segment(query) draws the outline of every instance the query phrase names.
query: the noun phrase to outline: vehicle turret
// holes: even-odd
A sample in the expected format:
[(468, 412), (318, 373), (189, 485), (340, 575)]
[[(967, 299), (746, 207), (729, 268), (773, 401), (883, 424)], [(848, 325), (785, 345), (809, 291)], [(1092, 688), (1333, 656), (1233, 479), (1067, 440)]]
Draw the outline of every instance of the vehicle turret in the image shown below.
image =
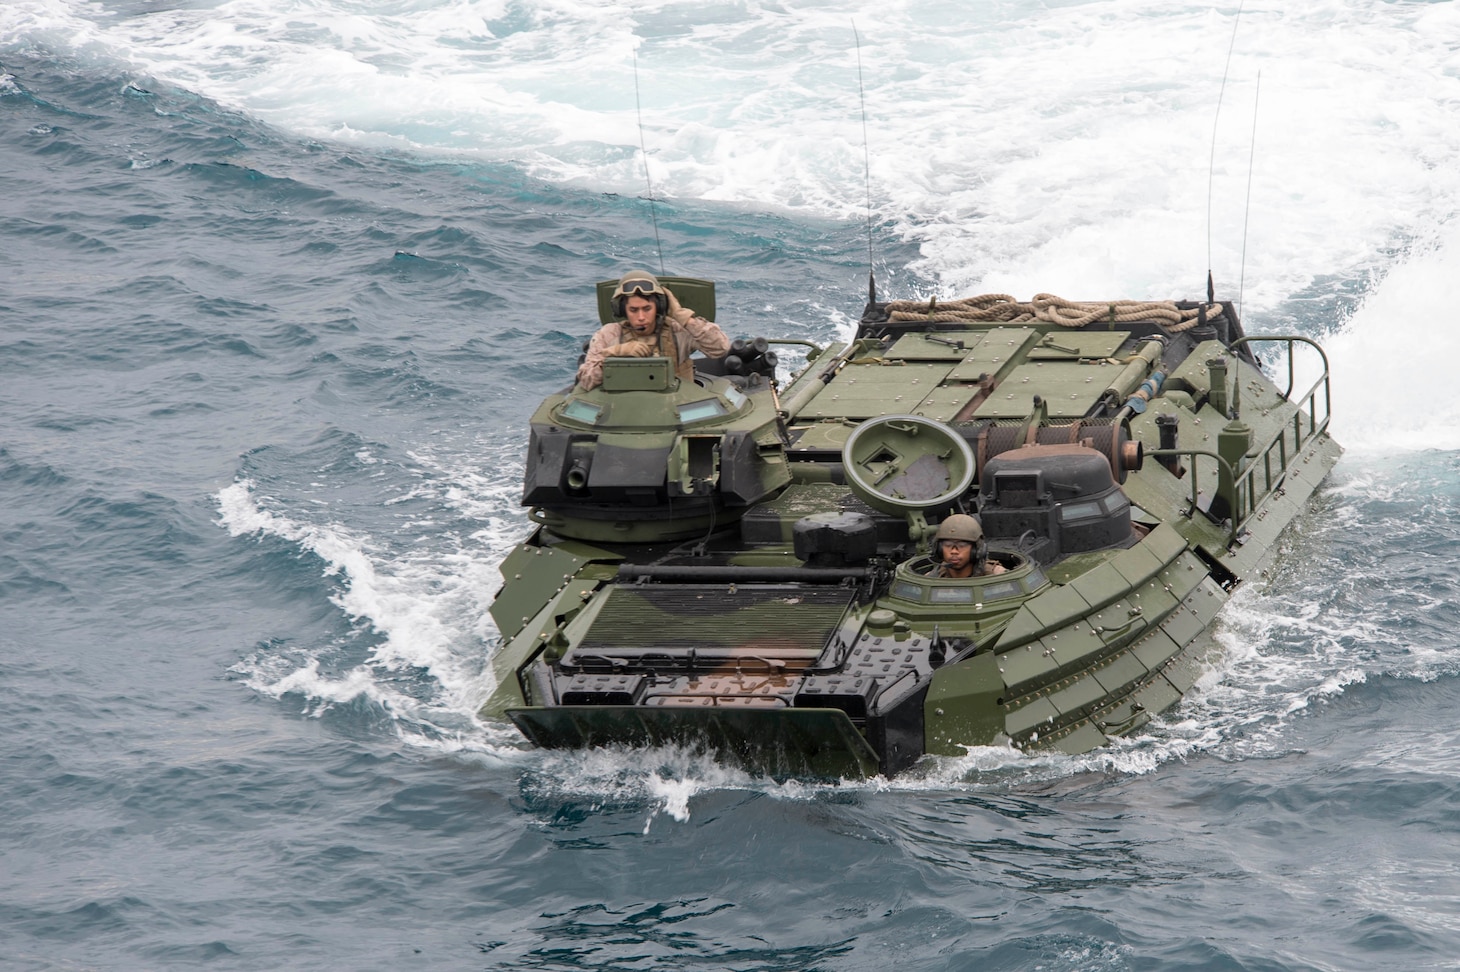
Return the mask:
[(757, 374), (739, 378), (697, 376), (692, 382), (678, 379), (668, 357), (610, 359), (605, 362), (602, 385), (587, 391), (579, 387), (545, 401), (532, 418), (523, 496), (533, 519), (562, 537), (595, 542), (666, 542), (705, 533), (712, 525), (733, 523), (748, 507), (771, 496), (790, 481), (770, 383)]

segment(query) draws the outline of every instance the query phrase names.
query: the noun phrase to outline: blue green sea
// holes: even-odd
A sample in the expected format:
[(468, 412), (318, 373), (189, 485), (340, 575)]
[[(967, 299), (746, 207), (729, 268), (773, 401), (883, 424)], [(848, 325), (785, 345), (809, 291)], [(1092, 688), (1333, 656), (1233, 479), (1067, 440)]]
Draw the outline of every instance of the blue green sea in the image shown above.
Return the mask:
[[(13, 970), (1028, 970), (1407, 970), (1460, 968), (1460, 330), (1460, 4), (1342, 0), (1210, 6), (1149, 0), (683, 0), (7, 0), (0, 8), (0, 969)], [(719, 321), (728, 333), (829, 341), (848, 336), (865, 300), (869, 264), (883, 297), (1055, 294), (1079, 300), (1198, 298), (1211, 268), (1219, 295), (1240, 301), (1247, 330), (1318, 338), (1332, 359), (1338, 466), (1259, 576), (1240, 588), (1209, 634), (1212, 666), (1183, 704), (1119, 747), (1079, 757), (978, 749), (895, 778), (828, 784), (765, 781), (680, 750), (543, 752), (474, 713), (489, 691), (497, 565), (529, 526), (519, 501), (527, 419), (542, 397), (566, 385), (595, 322), (593, 284), (635, 266), (717, 280)]]

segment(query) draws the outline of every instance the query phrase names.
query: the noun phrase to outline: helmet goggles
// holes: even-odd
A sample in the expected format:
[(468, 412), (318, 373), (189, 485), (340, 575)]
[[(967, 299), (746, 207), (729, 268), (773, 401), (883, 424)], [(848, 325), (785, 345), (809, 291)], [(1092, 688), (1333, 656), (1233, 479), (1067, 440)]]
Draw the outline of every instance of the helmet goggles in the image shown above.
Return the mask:
[(621, 281), (613, 297), (624, 297), (637, 294), (644, 296), (651, 296), (665, 293), (656, 279), (633, 278)]

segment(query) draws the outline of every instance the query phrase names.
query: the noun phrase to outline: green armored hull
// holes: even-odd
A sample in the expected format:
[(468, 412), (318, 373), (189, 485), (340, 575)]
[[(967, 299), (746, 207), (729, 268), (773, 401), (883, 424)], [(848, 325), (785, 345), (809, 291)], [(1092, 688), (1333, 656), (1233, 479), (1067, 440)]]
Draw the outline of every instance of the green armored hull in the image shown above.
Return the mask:
[[(870, 302), (850, 343), (819, 350), (792, 383), (777, 389), (767, 342), (738, 342), (726, 359), (701, 361), (695, 381), (679, 381), (668, 358), (609, 359), (602, 387), (550, 396), (533, 416), (524, 495), (537, 529), (503, 561), (504, 585), (491, 610), (503, 637), (483, 718), (510, 718), (531, 742), (548, 748), (677, 743), (706, 747), (726, 760), (777, 776), (837, 777), (899, 773), (927, 754), (956, 755), (985, 744), (1082, 753), (1134, 732), (1180, 700), (1202, 672), (1201, 634), (1235, 587), (1251, 577), (1340, 455), (1327, 430), (1330, 404), (1326, 358), (1301, 336), (1245, 336), (1230, 303), (1069, 304), (990, 297), (942, 305)], [(978, 516), (994, 572), (962, 579), (940, 575), (931, 541), (940, 521), (957, 512)], [(688, 306), (714, 306), (708, 282), (669, 279)], [(1293, 389), (1294, 359), (1309, 357), (1318, 376), (1310, 388)], [(1282, 388), (1264, 372), (1255, 351), (1283, 362)]]

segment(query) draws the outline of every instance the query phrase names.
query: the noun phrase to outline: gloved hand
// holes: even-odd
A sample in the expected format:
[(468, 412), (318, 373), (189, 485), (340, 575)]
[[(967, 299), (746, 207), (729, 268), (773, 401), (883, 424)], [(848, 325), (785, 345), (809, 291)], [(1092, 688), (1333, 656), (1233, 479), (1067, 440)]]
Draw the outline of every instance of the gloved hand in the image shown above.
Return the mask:
[(669, 288), (663, 287), (668, 299), (668, 316), (682, 325), (686, 324), (695, 316), (693, 311), (681, 306), (673, 292)]
[(635, 341), (629, 341), (609, 346), (605, 352), (606, 356), (615, 357), (648, 357), (657, 354), (657, 348), (653, 345), (648, 343)]

